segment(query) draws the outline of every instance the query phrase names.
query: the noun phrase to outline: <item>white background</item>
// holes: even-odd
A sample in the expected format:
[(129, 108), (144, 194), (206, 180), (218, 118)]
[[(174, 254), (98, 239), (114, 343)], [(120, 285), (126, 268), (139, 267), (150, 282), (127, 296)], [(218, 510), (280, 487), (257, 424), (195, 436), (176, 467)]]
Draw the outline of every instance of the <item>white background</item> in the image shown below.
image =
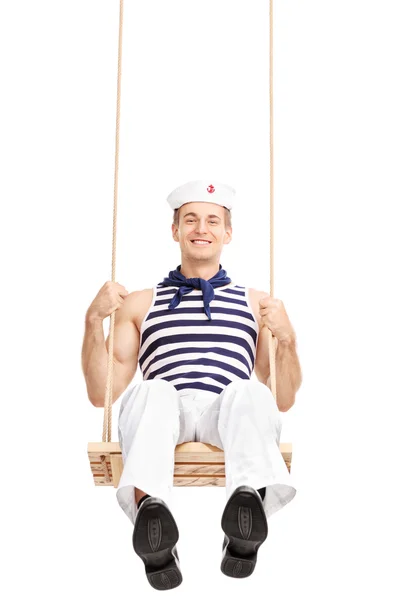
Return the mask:
[[(292, 472), (299, 488), (294, 500), (269, 520), (269, 537), (260, 550), (256, 570), (247, 580), (233, 580), (220, 572), (223, 533), (219, 521), (225, 504), (225, 488), (175, 488), (171, 506), (180, 530), (179, 551), (184, 581), (170, 596), (196, 599), (211, 594), (263, 594), (270, 599), (371, 597), (398, 598), (399, 474), (397, 456), (399, 401), (398, 234), (400, 131), (398, 1), (274, 1), (275, 297), (282, 299), (296, 331), (304, 380), (292, 409), (285, 415), (281, 441), (293, 442)], [(1, 229), (3, 341), (1, 543), (7, 559), (0, 586), (6, 598), (151, 598), (159, 593), (148, 585), (143, 565), (131, 546), (132, 526), (117, 504), (114, 488), (94, 488), (86, 452), (87, 441), (101, 441), (103, 411), (90, 405), (80, 364), (85, 312), (103, 283), (111, 278), (111, 257), (119, 3), (115, 0), (23, 1), (2, 3), (0, 11), (1, 95)], [(117, 257), (117, 281), (131, 291), (155, 285), (180, 262), (179, 248), (170, 234), (171, 212), (164, 198), (174, 188), (191, 179), (213, 178), (236, 187), (238, 204), (233, 216), (234, 241), (222, 255), (222, 265), (239, 284), (269, 291), (269, 175), (268, 0), (157, 0), (142, 2), (125, 0)], [(113, 412), (113, 441), (117, 441), (118, 399)]]

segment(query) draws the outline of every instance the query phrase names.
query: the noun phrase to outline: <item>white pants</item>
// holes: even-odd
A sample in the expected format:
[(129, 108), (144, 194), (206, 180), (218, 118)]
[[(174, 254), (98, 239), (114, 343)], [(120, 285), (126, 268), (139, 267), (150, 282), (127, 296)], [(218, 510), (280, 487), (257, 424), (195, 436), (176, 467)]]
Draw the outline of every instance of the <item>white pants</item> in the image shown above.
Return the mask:
[(282, 418), (271, 391), (266, 385), (254, 380), (241, 380), (230, 383), (218, 397), (203, 391), (194, 390), (188, 394), (187, 390), (177, 391), (171, 383), (162, 379), (153, 379), (142, 382), (126, 392), (121, 403), (118, 426), (118, 432), (124, 467), (116, 494), (119, 505), (134, 525), (137, 512), (137, 506), (134, 498), (135, 488), (162, 499), (168, 504), (173, 487), (174, 460), (175, 446), (189, 440), (209, 443), (223, 449), (225, 457), (226, 494), (227, 501), (237, 487), (246, 484), (256, 489), (267, 487), (263, 504), (267, 518), (295, 498), (296, 490), (279, 448)]

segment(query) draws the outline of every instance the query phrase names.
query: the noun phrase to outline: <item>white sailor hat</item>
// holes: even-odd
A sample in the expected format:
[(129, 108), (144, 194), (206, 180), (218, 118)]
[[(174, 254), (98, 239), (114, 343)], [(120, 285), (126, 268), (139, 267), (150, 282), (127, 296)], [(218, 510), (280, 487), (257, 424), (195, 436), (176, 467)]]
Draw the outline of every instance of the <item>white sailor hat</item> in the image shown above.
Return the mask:
[(172, 209), (178, 209), (183, 205), (190, 202), (205, 202), (217, 204), (225, 207), (230, 210), (233, 209), (234, 199), (236, 192), (231, 186), (212, 180), (198, 180), (196, 181), (191, 181), (177, 188), (171, 192), (167, 198), (167, 201)]

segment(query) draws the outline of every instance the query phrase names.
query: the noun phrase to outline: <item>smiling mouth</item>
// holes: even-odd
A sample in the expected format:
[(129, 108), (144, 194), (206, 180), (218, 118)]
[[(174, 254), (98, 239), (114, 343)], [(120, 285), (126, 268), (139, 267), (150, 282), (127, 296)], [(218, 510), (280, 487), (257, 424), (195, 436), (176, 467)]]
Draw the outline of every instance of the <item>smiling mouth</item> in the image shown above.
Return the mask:
[(198, 246), (205, 246), (211, 244), (211, 242), (207, 240), (191, 240), (191, 243)]

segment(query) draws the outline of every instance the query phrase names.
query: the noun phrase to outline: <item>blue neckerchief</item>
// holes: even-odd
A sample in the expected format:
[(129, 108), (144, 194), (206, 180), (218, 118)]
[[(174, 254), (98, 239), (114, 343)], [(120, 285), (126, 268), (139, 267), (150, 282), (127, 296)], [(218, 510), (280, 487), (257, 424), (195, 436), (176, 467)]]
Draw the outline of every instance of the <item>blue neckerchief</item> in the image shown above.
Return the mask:
[(165, 278), (160, 284), (164, 286), (177, 286), (178, 289), (171, 302), (168, 307), (169, 309), (173, 309), (181, 303), (182, 296), (188, 293), (193, 289), (201, 289), (203, 293), (204, 311), (210, 321), (211, 319), (211, 314), (209, 304), (214, 298), (214, 288), (220, 287), (231, 283), (231, 279), (227, 275), (226, 271), (221, 268), (219, 264), (220, 269), (211, 279), (207, 280), (200, 278), (185, 278), (181, 273), (181, 265), (179, 265), (176, 270), (169, 272), (169, 276)]

